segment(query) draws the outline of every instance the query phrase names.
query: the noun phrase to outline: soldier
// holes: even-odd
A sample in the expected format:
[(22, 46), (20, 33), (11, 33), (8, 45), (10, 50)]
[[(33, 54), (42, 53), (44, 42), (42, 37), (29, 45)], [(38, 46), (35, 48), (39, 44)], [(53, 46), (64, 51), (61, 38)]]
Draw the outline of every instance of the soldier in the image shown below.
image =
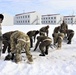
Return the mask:
[(40, 32), (38, 30), (35, 30), (27, 32), (28, 37), (29, 36), (31, 44), (30, 42), (30, 46), (33, 47), (33, 37), (34, 39), (34, 43), (35, 41), (36, 35)]
[(68, 30), (68, 26), (63, 20), (63, 22), (60, 27), (60, 31), (62, 34), (63, 32), (66, 37), (66, 30)]
[(60, 26), (56, 26), (58, 27), (55, 27), (53, 33), (57, 33), (60, 32)]
[(4, 15), (2, 14), (0, 14), (0, 22), (1, 24), (4, 18)]
[(44, 35), (45, 32), (48, 37), (49, 30), (47, 29), (49, 29), (49, 25), (48, 25), (44, 27), (43, 27), (38, 31), (40, 31), (40, 35)]
[(63, 39), (64, 37), (64, 33), (54, 33), (52, 34), (54, 43), (55, 46), (57, 43), (57, 49), (61, 48)]
[[(45, 54), (48, 54), (48, 49), (52, 42), (52, 39), (50, 37), (44, 36), (38, 36), (37, 38), (37, 42), (34, 50), (34, 52), (37, 48), (39, 44), (39, 47), (41, 51), (40, 57), (41, 56), (45, 56)], [(44, 48), (46, 48), (45, 52), (44, 49)]]
[[(30, 40), (28, 35), (20, 31), (14, 31), (16, 32), (12, 34), (10, 38), (11, 44), (11, 49), (12, 57), (13, 59), (13, 55), (16, 63), (20, 61), (21, 61), (21, 57), (20, 54), (21, 56), (21, 51), (24, 47), (26, 55), (28, 59), (29, 64), (31, 62), (33, 62), (32, 55), (30, 53)], [(15, 54), (15, 57), (14, 55)]]
[[(10, 37), (12, 35), (12, 33), (14, 33), (15, 31), (10, 31), (3, 34), (2, 36), (3, 37), (3, 49), (2, 49), (2, 53), (5, 53), (6, 52), (6, 49), (8, 50), (8, 53), (10, 53)], [(7, 49), (8, 48), (8, 49)]]
[(74, 35), (74, 31), (71, 29), (69, 29), (65, 32), (67, 32), (67, 37), (68, 43), (66, 44), (71, 44), (72, 39)]
[(3, 43), (2, 53), (5, 53), (7, 49), (8, 54), (9, 52), (10, 54), (10, 42), (8, 42), (8, 41), (3, 39), (2, 43)]
[(4, 15), (0, 14), (0, 57), (1, 57), (2, 45), (2, 29), (1, 24), (4, 18)]

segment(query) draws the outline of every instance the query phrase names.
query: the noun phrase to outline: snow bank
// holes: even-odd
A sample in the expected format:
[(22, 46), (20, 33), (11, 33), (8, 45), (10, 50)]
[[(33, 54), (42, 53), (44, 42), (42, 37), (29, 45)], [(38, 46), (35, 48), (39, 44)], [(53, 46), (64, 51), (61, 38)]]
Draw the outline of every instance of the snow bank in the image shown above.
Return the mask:
[[(29, 64), (27, 63), (27, 59), (25, 54), (22, 54), (23, 57), (24, 55), (23, 61), (21, 63), (17, 64), (15, 62), (9, 61), (4, 61), (4, 57), (8, 54), (2, 54), (0, 62), (0, 75), (76, 75), (76, 35), (75, 33), (73, 40), (72, 38), (72, 43), (73, 44), (69, 45), (64, 42), (63, 43), (62, 49), (60, 50), (56, 50), (55, 48), (53, 49), (49, 48), (49, 54), (44, 57), (40, 57), (39, 54), (40, 54), (40, 50), (38, 48), (34, 53), (33, 49), (35, 48), (31, 48), (31, 52), (33, 56), (34, 61), (33, 64)], [(28, 32), (26, 31), (32, 30), (36, 30), (40, 29), (43, 25), (25, 25), (27, 26), (21, 25), (20, 26), (18, 25), (14, 26), (3, 26), (2, 28), (2, 32), (4, 33), (8, 31), (15, 30), (20, 30), (26, 33)], [(50, 37), (52, 37), (51, 35), (53, 31), (54, 27), (58, 26), (56, 25), (50, 25), (49, 34)], [(75, 29), (76, 31), (76, 25), (69, 25), (69, 29), (73, 29), (76, 33)]]

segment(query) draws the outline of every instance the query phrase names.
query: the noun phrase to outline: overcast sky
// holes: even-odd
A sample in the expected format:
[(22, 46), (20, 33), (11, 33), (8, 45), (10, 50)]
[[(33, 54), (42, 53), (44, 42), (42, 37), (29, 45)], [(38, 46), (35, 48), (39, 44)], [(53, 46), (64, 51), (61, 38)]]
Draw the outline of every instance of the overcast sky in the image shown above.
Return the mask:
[(26, 12), (36, 11), (43, 15), (46, 14), (54, 14), (69, 15), (74, 15), (72, 14), (76, 15), (76, 0), (0, 0), (0, 13), (7, 13), (13, 15), (21, 13)]

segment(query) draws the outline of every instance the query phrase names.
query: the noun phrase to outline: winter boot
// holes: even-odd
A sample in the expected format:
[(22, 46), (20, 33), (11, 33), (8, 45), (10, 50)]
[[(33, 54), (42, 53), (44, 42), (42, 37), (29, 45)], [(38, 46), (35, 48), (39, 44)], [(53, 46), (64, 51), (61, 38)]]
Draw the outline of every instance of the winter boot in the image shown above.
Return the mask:
[(45, 56), (45, 54), (39, 54), (39, 56)]
[(48, 50), (47, 51), (46, 49), (45, 54), (48, 55)]
[(71, 44), (71, 42), (69, 40), (67, 44)]
[(9, 53), (5, 58), (4, 60), (11, 60), (11, 56), (12, 57)]

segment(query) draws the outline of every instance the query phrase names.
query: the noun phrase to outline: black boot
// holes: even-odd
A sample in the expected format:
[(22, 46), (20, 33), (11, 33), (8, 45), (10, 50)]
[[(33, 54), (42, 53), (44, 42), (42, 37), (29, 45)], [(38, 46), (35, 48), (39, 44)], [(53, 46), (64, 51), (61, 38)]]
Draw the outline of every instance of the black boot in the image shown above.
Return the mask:
[(48, 55), (48, 49), (46, 49), (45, 54)]
[(38, 55), (40, 56), (45, 56), (45, 54), (43, 50), (41, 50), (41, 54)]
[(46, 46), (45, 54), (48, 55), (48, 50), (49, 46)]
[(70, 42), (69, 40), (67, 44), (71, 44), (71, 40)]
[(13, 52), (12, 55), (11, 60), (14, 60), (14, 56), (15, 57)]
[(5, 58), (4, 60), (11, 60), (11, 55), (9, 53)]
[(45, 52), (46, 55), (48, 55), (48, 52)]
[(45, 54), (39, 54), (39, 56), (45, 56)]

